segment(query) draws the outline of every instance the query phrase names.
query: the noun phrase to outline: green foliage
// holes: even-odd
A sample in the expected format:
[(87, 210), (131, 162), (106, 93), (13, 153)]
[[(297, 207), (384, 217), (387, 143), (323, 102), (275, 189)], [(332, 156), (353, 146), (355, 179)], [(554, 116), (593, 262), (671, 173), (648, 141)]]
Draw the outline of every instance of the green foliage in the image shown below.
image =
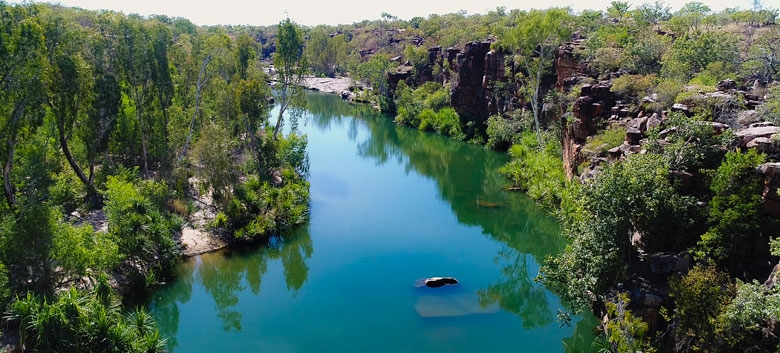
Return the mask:
[(387, 55), (381, 54), (377, 54), (372, 56), (366, 61), (357, 66), (353, 73), (357, 79), (366, 83), (373, 88), (372, 93), (376, 99), (387, 96), (389, 92), (386, 75), (391, 66), (390, 57)]
[(343, 72), (345, 63), (349, 48), (344, 35), (341, 34), (332, 36), (323, 28), (318, 27), (309, 32), (307, 42), (304, 50), (310, 64), (314, 72), (318, 74), (330, 77), (334, 77), (338, 73)]
[[(75, 351), (86, 352), (133, 352), (144, 353), (164, 351), (165, 340), (160, 337), (156, 323), (150, 314), (142, 309), (123, 315), (118, 301), (113, 296), (105, 297), (96, 292), (85, 292), (71, 289), (62, 293), (54, 300), (50, 302), (28, 292), (27, 297), (17, 298), (11, 305), (6, 319), (20, 327), (21, 343), (38, 351), (55, 352)], [(104, 283), (99, 286), (109, 286)]]
[(646, 340), (648, 333), (648, 325), (639, 317), (634, 316), (628, 308), (630, 301), (627, 293), (618, 293), (614, 302), (611, 301), (606, 303), (608, 317), (610, 318), (604, 327), (604, 334), (609, 345), (609, 351), (619, 353), (649, 352), (653, 351)]
[(734, 65), (727, 64), (721, 61), (716, 61), (708, 64), (705, 69), (695, 75), (695, 76), (690, 82), (690, 84), (705, 86), (717, 86), (718, 82), (728, 78), (734, 79), (736, 78)]
[(669, 52), (663, 57), (663, 67), (661, 73), (662, 77), (674, 79), (680, 81), (687, 81), (694, 75), (706, 68), (712, 63), (721, 61), (724, 65), (730, 65), (738, 60), (737, 38), (729, 33), (710, 31), (685, 34), (674, 41)]
[(527, 191), (528, 195), (547, 207), (554, 208), (560, 204), (563, 191), (566, 187), (566, 178), (564, 174), (560, 147), (556, 134), (549, 132), (544, 133), (541, 142), (533, 131), (524, 131), (520, 137), (518, 142), (510, 148), (509, 153), (511, 157), (511, 161), (498, 170), (517, 187)]
[(702, 235), (698, 246), (697, 257), (712, 260), (721, 265), (728, 265), (728, 261), (740, 256), (744, 256), (756, 242), (762, 242), (768, 244), (771, 225), (768, 218), (761, 210), (761, 194), (763, 190), (763, 181), (755, 172), (756, 167), (765, 161), (765, 157), (753, 149), (746, 153), (734, 152), (727, 153), (724, 161), (715, 171), (712, 176), (711, 189), (714, 195), (709, 205), (709, 217), (710, 229)]
[(174, 266), (179, 263), (180, 255), (178, 247), (173, 239), (174, 232), (181, 229), (182, 219), (162, 209), (168, 199), (168, 190), (165, 183), (148, 180), (138, 180), (127, 173), (119, 177), (110, 176), (107, 181), (105, 195), (106, 199), (105, 210), (108, 221), (108, 233), (117, 239), (120, 253), (127, 259), (121, 270), (134, 285), (143, 288), (150, 284), (148, 280), (163, 280), (173, 274)]
[(269, 171), (269, 175), (248, 175), (246, 180), (234, 186), (232, 195), (221, 216), (213, 221), (214, 226), (226, 225), (240, 239), (251, 241), (286, 231), (305, 222), (309, 214), (309, 184), (305, 179), (309, 171), (309, 161), (305, 151), (308, 139), (304, 136), (291, 135), (281, 138), (277, 141), (264, 137), (262, 150), (272, 152), (264, 157), (264, 167)]
[(0, 261), (0, 308), (5, 308), (10, 301), (12, 297), (12, 288), (9, 282), (9, 277), (8, 270), (4, 264)]
[(583, 151), (591, 151), (597, 153), (602, 153), (614, 147), (621, 145), (625, 141), (626, 131), (626, 127), (612, 126), (589, 138), (587, 142), (583, 147)]
[(650, 93), (655, 86), (656, 82), (656, 76), (651, 74), (652, 75), (624, 75), (613, 80), (612, 87), (612, 91), (627, 97), (641, 97)]
[(222, 202), (229, 197), (232, 186), (237, 182), (239, 176), (236, 168), (238, 156), (234, 156), (237, 144), (231, 137), (229, 133), (223, 126), (212, 123), (204, 127), (201, 132), (201, 136), (194, 145), (192, 152), (193, 159), (196, 164), (195, 170), (201, 184), (201, 188), (212, 190), (214, 199), (218, 202)]
[(429, 108), (424, 109), (420, 114), (420, 121), (419, 128), (422, 130), (432, 130), (444, 135), (453, 137), (457, 139), (462, 139), (466, 137), (461, 131), (460, 124), (460, 120), (454, 109), (447, 107), (436, 112)]
[(757, 118), (761, 121), (770, 121), (776, 123), (780, 123), (780, 86), (775, 86), (770, 89), (767, 93), (767, 98), (766, 103), (757, 108)]
[(686, 346), (682, 350), (713, 350), (717, 344), (715, 337), (715, 327), (718, 315), (728, 303), (732, 292), (728, 286), (728, 276), (712, 267), (708, 266), (697, 265), (684, 276), (674, 278), (669, 282), (671, 289), (671, 296), (674, 300), (675, 308), (673, 315), (675, 322), (675, 333), (677, 340)]
[(674, 103), (677, 96), (682, 89), (682, 85), (672, 80), (662, 80), (653, 88), (653, 92), (657, 97), (657, 104), (651, 107), (655, 111), (661, 111), (670, 108)]
[[(686, 234), (691, 226), (692, 214), (695, 209), (695, 199), (678, 194), (668, 178), (669, 170), (664, 160), (658, 155), (649, 154), (634, 156), (621, 163), (605, 166), (600, 174), (581, 189), (572, 191), (561, 218), (565, 228), (564, 233), (572, 242), (563, 253), (547, 259), (542, 269), (542, 281), (559, 294), (576, 310), (584, 309), (598, 295), (623, 278), (627, 265), (636, 258), (634, 246), (651, 249), (670, 245), (661, 244), (665, 234)], [(693, 241), (681, 235), (676, 241), (683, 244)], [(641, 243), (631, 244), (634, 233), (641, 237)]]
[(649, 150), (662, 154), (669, 166), (670, 170), (681, 170), (693, 173), (698, 173), (700, 169), (709, 169), (719, 164), (724, 152), (719, 146), (726, 144), (730, 139), (730, 134), (717, 135), (711, 124), (698, 116), (690, 118), (681, 113), (671, 113), (668, 117), (668, 125), (677, 128), (667, 138), (671, 144), (661, 149), (655, 146), (649, 146)]
[(93, 277), (97, 274), (109, 273), (118, 265), (122, 258), (119, 249), (118, 243), (113, 234), (101, 232), (95, 232), (90, 225), (75, 227), (65, 223), (55, 223), (54, 236), (52, 243), (51, 255), (60, 271), (59, 275), (65, 282), (80, 280), (83, 275)]
[(771, 289), (757, 282), (745, 283), (738, 280), (736, 286), (736, 296), (723, 308), (718, 317), (718, 332), (724, 339), (730, 348), (736, 351), (746, 351), (760, 349), (764, 351), (774, 351), (780, 342), (777, 337), (762, 334), (772, 328), (780, 319), (780, 295), (776, 287)]
[(515, 136), (523, 130), (523, 123), (520, 117), (513, 116), (509, 118), (505, 118), (499, 115), (495, 115), (488, 118), (486, 131), (488, 138), (486, 143), (486, 147), (499, 151), (506, 151), (515, 141)]
[(421, 130), (433, 131), (459, 139), (465, 138), (462, 131), (460, 119), (454, 109), (449, 107), (449, 93), (446, 88), (434, 82), (428, 82), (413, 90), (403, 82), (399, 82), (396, 92), (397, 115), (395, 119), (397, 123), (419, 128)]
[(276, 140), (283, 125), (283, 117), (289, 108), (291, 124), (295, 126), (298, 118), (302, 115), (305, 104), (305, 99), (302, 84), (304, 76), (308, 67), (307, 60), (303, 53), (304, 45), (302, 35), (299, 27), (288, 18), (280, 23), (276, 40), (276, 51), (273, 56), (274, 66), (277, 71), (277, 82), (276, 87), (279, 112), (273, 135)]

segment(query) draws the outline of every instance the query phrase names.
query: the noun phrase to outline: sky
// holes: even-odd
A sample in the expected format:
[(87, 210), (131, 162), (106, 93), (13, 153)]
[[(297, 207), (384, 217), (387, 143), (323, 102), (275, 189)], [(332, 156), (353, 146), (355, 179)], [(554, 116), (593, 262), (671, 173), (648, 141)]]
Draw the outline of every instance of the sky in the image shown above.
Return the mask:
[[(516, 9), (546, 8), (560, 6), (571, 6), (576, 12), (585, 9), (606, 10), (612, 0), (547, 0), (543, 1), (511, 0), (396, 0), (378, 2), (373, 0), (340, 0), (336, 1), (314, 0), (232, 0), (207, 1), (196, 0), (60, 0), (61, 5), (93, 10), (106, 9), (143, 15), (162, 14), (174, 17), (184, 17), (199, 25), (268, 25), (277, 24), (286, 17), (299, 24), (308, 26), (323, 25), (350, 24), (364, 20), (377, 20), (384, 11), (406, 21), (416, 16), (425, 17), (431, 14), (446, 14), (465, 10), (467, 14), (483, 14), (503, 5), (507, 10)], [(698, 0), (716, 11), (731, 7), (746, 9), (752, 8), (752, 0)], [(690, 0), (665, 0), (666, 4), (674, 11)], [(780, 0), (761, 0), (764, 7), (775, 8), (780, 7)], [(638, 5), (655, 0), (628, 0), (629, 4)], [(56, 1), (34, 1), (56, 3)], [(12, 4), (20, 0), (11, 0)]]

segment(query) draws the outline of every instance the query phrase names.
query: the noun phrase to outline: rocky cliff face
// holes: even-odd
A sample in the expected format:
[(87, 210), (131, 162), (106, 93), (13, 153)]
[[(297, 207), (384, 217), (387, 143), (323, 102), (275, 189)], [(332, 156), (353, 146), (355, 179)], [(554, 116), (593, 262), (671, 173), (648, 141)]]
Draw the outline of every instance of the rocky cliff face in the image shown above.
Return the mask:
[(472, 42), (467, 44), (465, 48), (461, 53), (457, 54), (457, 65), (455, 71), (458, 73), (454, 76), (451, 88), (451, 104), (458, 114), (463, 125), (470, 121), (474, 122), (478, 129), (483, 127), (489, 115), (488, 106), (488, 93), (483, 84), (483, 80), (485, 76), (485, 57), (490, 48), (490, 43), (486, 42)]
[(496, 97), (494, 90), (494, 83), (505, 79), (504, 68), (504, 54), (490, 50), (491, 42), (472, 42), (467, 44), (463, 51), (455, 54), (453, 50), (447, 50), (447, 60), (455, 72), (451, 85), (451, 105), (459, 115), (462, 123), (466, 126), (470, 121), (476, 131), (485, 131), (485, 125), (488, 117), (503, 110), (504, 102)]

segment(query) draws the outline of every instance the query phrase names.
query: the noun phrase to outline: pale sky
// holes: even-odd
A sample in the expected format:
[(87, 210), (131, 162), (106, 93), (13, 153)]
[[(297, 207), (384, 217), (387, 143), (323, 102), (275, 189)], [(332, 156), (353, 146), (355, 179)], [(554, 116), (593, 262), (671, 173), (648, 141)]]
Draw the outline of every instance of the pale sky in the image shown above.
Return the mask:
[[(228, 24), (233, 25), (268, 25), (277, 24), (288, 16), (296, 23), (309, 26), (320, 24), (350, 24), (364, 20), (378, 20), (383, 11), (407, 21), (415, 16), (426, 17), (430, 14), (445, 14), (466, 10), (467, 14), (485, 13), (500, 6), (504, 6), (509, 10), (517, 8), (522, 9), (538, 8), (542, 9), (559, 6), (571, 6), (576, 12), (585, 9), (606, 10), (612, 0), (550, 0), (542, 1), (508, 0), (385, 0), (380, 3), (373, 0), (259, 0), (252, 1), (236, 0), (205, 1), (199, 0), (60, 0), (59, 4), (92, 10), (105, 9), (144, 15), (157, 14), (186, 18), (198, 25)], [(751, 0), (698, 0), (716, 11), (731, 7), (746, 9), (752, 8)], [(675, 11), (690, 0), (664, 0)], [(780, 0), (762, 0), (763, 7), (776, 8), (780, 7)], [(636, 0), (627, 2), (634, 5), (638, 5), (655, 0)], [(11, 3), (22, 2), (18, 0), (10, 0)], [(57, 2), (56, 0), (34, 2)]]

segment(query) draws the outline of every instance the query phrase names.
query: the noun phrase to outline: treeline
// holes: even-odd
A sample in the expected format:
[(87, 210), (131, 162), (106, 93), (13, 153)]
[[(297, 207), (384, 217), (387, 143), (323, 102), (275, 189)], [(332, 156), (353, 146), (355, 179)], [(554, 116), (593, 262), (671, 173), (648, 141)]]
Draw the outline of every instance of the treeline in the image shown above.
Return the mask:
[(52, 5), (23, 4), (13, 5), (0, 2), (0, 147), (4, 198), (0, 205), (0, 310), (9, 310), (2, 327), (21, 330), (22, 342), (29, 348), (58, 351), (162, 351), (165, 347), (150, 315), (142, 311), (126, 313), (119, 301), (138, 302), (149, 288), (170, 278), (181, 257), (180, 231), (200, 202), (195, 195), (209, 195), (218, 214), (212, 225), (219, 232), (235, 235), (235, 241), (254, 241), (306, 221), (309, 204), (305, 136), (277, 133), (282, 127), (282, 114), (275, 130), (268, 120), (273, 101), (270, 79), (259, 59), (277, 50), (276, 38), (295, 56), (277, 66), (298, 67), (303, 38), (298, 28), (288, 20), (280, 25), (285, 34), (275, 36), (276, 29), (197, 27), (186, 19), (155, 16), (147, 18), (108, 11), (95, 12)]

